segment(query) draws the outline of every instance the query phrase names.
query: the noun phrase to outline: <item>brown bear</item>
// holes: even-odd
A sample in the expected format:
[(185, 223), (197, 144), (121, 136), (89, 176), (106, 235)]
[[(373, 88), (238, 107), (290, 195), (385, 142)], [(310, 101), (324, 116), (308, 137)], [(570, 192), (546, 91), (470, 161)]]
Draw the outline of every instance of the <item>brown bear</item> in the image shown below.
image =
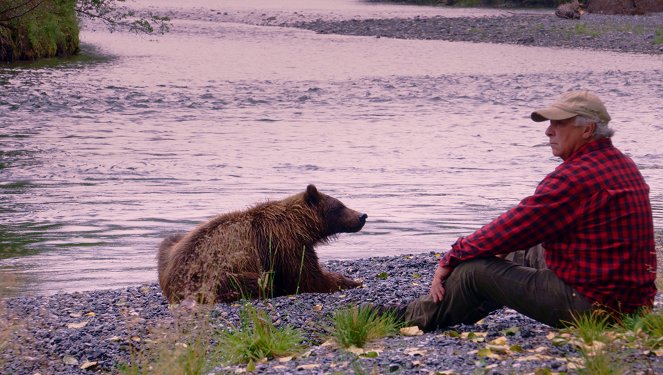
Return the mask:
[(319, 192), (314, 185), (308, 185), (305, 191), (282, 200), (260, 203), (246, 210), (222, 214), (200, 225), (188, 233), (167, 238), (161, 243), (158, 254), (158, 272), (160, 285), (165, 297), (172, 303), (191, 297), (201, 302), (230, 302), (242, 298), (271, 297), (301, 293), (331, 292), (356, 287), (361, 284), (338, 273), (328, 272), (320, 266), (314, 246), (319, 243), (325, 243), (335, 238), (337, 234), (356, 232), (362, 229), (368, 216), (348, 208), (339, 200)]

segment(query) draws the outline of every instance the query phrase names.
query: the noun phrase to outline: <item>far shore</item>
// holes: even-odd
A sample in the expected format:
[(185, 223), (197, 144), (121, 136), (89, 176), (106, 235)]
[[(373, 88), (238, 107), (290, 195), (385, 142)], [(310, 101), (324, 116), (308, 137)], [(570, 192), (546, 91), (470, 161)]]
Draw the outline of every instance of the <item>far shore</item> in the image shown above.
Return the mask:
[(507, 16), (487, 17), (419, 17), (408, 19), (372, 19), (336, 21), (321, 20), (282, 24), (315, 31), (319, 33), (412, 39), (495, 43), (545, 47), (574, 48), (658, 55), (663, 54), (663, 13), (659, 13), (643, 16), (585, 14), (578, 20), (563, 19), (555, 16), (552, 9), (550, 12), (539, 12), (533, 13), (515, 12)]

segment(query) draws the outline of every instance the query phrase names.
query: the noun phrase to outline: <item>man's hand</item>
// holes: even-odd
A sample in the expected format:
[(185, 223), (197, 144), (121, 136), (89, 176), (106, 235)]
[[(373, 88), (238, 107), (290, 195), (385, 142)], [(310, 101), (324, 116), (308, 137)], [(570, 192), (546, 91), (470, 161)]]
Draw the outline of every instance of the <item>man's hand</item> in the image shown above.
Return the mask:
[(443, 285), (443, 281), (450, 275), (453, 269), (450, 267), (442, 267), (438, 266), (433, 277), (431, 286), (430, 290), (430, 294), (433, 299), (434, 303), (439, 303), (443, 299), (445, 294), (445, 290)]

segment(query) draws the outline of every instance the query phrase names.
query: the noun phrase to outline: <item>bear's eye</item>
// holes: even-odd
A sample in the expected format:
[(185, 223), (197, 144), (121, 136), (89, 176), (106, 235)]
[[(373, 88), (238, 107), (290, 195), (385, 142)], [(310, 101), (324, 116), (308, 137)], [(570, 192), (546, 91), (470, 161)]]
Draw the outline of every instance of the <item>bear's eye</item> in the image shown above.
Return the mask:
[(328, 211), (331, 214), (337, 214), (346, 207), (342, 204), (338, 204), (329, 208)]

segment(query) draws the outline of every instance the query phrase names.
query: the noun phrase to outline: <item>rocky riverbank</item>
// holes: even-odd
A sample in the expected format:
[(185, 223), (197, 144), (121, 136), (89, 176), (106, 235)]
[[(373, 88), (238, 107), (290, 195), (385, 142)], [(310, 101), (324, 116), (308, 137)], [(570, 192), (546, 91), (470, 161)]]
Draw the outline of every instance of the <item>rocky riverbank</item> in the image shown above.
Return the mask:
[[(294, 373), (343, 373), (364, 372), (422, 374), (449, 371), (456, 373), (532, 373), (538, 369), (548, 369), (554, 372), (575, 373), (581, 361), (579, 353), (573, 345), (553, 340), (560, 332), (507, 309), (498, 310), (476, 325), (451, 327), (448, 331), (440, 331), (417, 336), (398, 335), (375, 343), (365, 355), (354, 354), (325, 343), (329, 337), (330, 318), (333, 311), (360, 303), (392, 304), (406, 302), (427, 291), (437, 260), (435, 253), (328, 262), (328, 268), (365, 281), (362, 288), (330, 294), (304, 294), (292, 297), (281, 297), (256, 304), (268, 311), (275, 325), (296, 327), (304, 333), (306, 349), (303, 355), (284, 361), (273, 360), (257, 364), (256, 371), (269, 374)], [(79, 374), (95, 372), (117, 372), (118, 365), (140, 358), (140, 349), (167, 338), (178, 340), (184, 318), (192, 314), (185, 307), (169, 308), (157, 285), (153, 284), (124, 289), (5, 299), (2, 313), (12, 321), (12, 337), (0, 355), (0, 373), (23, 374)], [(243, 304), (219, 304), (204, 316), (209, 331), (239, 324)], [(631, 373), (663, 373), (663, 358), (634, 349), (622, 354)], [(517, 348), (486, 354), (486, 344), (494, 339), (507, 340), (501, 347)], [(219, 365), (210, 373), (226, 373), (244, 370), (245, 366)], [(663, 296), (659, 292), (655, 309), (663, 310)]]
[(574, 48), (650, 54), (663, 54), (663, 13), (655, 13), (644, 16), (626, 16), (591, 14), (584, 14), (580, 20), (561, 19), (551, 11), (531, 13), (516, 12), (500, 16), (484, 17), (418, 17), (410, 19), (393, 18), (387, 19), (319, 20), (289, 23), (282, 23), (282, 25), (307, 29), (321, 33), (411, 39), (423, 39), (472, 42), (499, 43), (546, 47)]
[(382, 8), (354, 13), (350, 11), (340, 12), (327, 12), (320, 10), (295, 11), (276, 9), (267, 9), (263, 11), (241, 10), (226, 11), (222, 8), (203, 10), (170, 9), (167, 15), (174, 19), (201, 20), (216, 22), (232, 22), (266, 26), (292, 27), (311, 30), (318, 33), (408, 39), (458, 41), (484, 43), (495, 43), (545, 47), (575, 48), (659, 55), (663, 53), (663, 12), (632, 16), (585, 13), (580, 19), (573, 20), (556, 17), (553, 9), (542, 10), (446, 7), (412, 7), (400, 8), (401, 13)]

